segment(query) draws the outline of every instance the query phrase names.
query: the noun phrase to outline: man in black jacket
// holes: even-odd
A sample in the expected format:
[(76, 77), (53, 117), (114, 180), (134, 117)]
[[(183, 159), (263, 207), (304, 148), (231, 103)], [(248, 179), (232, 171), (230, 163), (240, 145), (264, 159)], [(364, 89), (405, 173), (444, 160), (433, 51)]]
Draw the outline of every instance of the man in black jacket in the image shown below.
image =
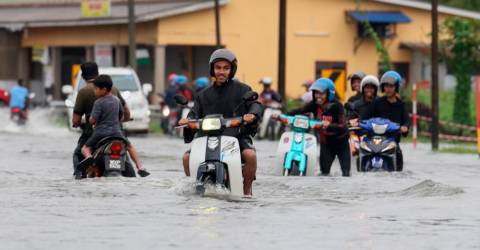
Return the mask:
[[(377, 77), (372, 75), (367, 75), (362, 79), (360, 91), (362, 95), (361, 94), (361, 99), (357, 100), (352, 103), (353, 112), (347, 110), (347, 116), (350, 121), (352, 126), (358, 126), (358, 119), (364, 120), (372, 106), (374, 102), (377, 97), (377, 93), (379, 88), (379, 81)], [(352, 123), (352, 119), (355, 119), (353, 125)]]
[(356, 94), (350, 97), (347, 101), (348, 103), (352, 103), (362, 98), (361, 87), (361, 82), (365, 76), (365, 73), (361, 71), (358, 71), (349, 76), (349, 78), (352, 90), (356, 92)]
[(288, 115), (311, 113), (314, 114), (315, 118), (323, 121), (323, 127), (320, 131), (320, 169), (322, 175), (329, 175), (332, 164), (336, 156), (338, 157), (340, 164), (343, 176), (350, 176), (350, 161), (351, 163), (350, 149), (348, 139), (348, 130), (346, 123), (343, 107), (335, 98), (335, 88), (333, 82), (327, 78), (320, 78), (314, 82), (311, 88), (313, 95), (313, 100), (302, 108), (290, 111)]
[[(249, 86), (233, 78), (237, 68), (237, 61), (235, 55), (230, 51), (226, 49), (218, 49), (212, 53), (209, 63), (210, 65), (210, 75), (215, 78), (214, 83), (198, 93), (194, 101), (194, 105), (188, 116), (191, 119), (200, 119), (207, 115), (216, 114), (222, 114), (224, 118), (232, 118), (238, 116), (242, 116), (246, 126), (244, 132), (239, 134), (238, 130), (226, 131), (227, 135), (238, 137), (242, 158), (245, 163), (243, 171), (244, 185), (244, 195), (252, 195), (252, 184), (255, 177), (257, 164), (256, 159), (256, 153), (252, 141), (252, 137), (256, 130), (256, 123), (261, 116), (263, 111), (261, 104), (256, 101), (247, 102), (243, 105), (239, 105), (243, 102), (242, 98), (245, 93), (252, 90)], [(188, 150), (183, 157), (183, 162), (185, 174), (189, 177), (189, 161), (190, 153)], [(181, 119), (178, 125), (187, 125), (188, 119)], [(190, 134), (186, 130), (186, 135)], [(190, 141), (186, 138), (186, 142)]]
[[(393, 122), (400, 124), (400, 133), (406, 136), (408, 133), (410, 122), (409, 115), (404, 103), (399, 97), (398, 95), (401, 83), (401, 77), (396, 71), (388, 71), (381, 76), (380, 87), (385, 96), (376, 99), (368, 113), (366, 119), (377, 117), (386, 118)], [(397, 171), (403, 171), (403, 155), (399, 144), (401, 139), (400, 134), (395, 137), (397, 144)]]

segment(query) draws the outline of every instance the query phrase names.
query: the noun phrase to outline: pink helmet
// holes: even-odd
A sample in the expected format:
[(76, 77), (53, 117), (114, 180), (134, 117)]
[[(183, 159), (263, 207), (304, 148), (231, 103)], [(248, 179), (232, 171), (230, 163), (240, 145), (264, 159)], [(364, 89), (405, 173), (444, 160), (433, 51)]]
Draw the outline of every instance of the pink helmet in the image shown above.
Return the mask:
[(177, 74), (173, 73), (172, 73), (168, 75), (168, 78), (167, 78), (169, 82), (173, 82), (177, 76)]

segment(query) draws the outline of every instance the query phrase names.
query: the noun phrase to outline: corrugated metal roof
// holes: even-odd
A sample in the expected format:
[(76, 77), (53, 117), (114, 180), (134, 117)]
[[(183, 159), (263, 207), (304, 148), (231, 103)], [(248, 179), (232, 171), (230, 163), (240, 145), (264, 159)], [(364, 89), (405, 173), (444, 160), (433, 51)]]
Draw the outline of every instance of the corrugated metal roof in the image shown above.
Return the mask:
[[(123, 4), (116, 4), (111, 6), (111, 16), (100, 18), (82, 18), (80, 5), (76, 6), (67, 5), (53, 6), (26, 6), (11, 8), (0, 8), (0, 27), (6, 28), (10, 30), (20, 30), (26, 27), (42, 27), (65, 26), (94, 25), (127, 23), (128, 19), (128, 14), (127, 5)], [(137, 22), (149, 21), (154, 19), (202, 10), (204, 9), (213, 8), (214, 4), (212, 0), (190, 0), (192, 1), (166, 2), (158, 2), (154, 3), (150, 2), (141, 2), (135, 4), (135, 14)], [(230, 0), (220, 0), (221, 5), (227, 4)]]

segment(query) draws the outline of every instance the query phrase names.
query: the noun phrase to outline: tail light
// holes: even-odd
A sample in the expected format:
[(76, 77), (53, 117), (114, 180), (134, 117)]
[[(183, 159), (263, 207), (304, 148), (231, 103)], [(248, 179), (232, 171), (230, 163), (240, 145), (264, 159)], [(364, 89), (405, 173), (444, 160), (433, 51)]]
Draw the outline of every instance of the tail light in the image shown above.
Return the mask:
[(122, 153), (123, 147), (123, 143), (122, 143), (118, 141), (115, 141), (111, 143), (110, 148), (110, 157), (113, 159), (119, 159)]
[(13, 109), (12, 107), (12, 112), (15, 113), (19, 113), (21, 111), (20, 108), (16, 107), (14, 107)]

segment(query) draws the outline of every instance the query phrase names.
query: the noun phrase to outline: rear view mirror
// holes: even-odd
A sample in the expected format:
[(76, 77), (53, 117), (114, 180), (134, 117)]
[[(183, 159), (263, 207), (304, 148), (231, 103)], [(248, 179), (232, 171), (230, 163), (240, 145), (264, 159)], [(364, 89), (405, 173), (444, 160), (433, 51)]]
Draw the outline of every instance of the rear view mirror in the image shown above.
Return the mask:
[(64, 95), (69, 95), (73, 93), (73, 87), (70, 85), (63, 85), (61, 90)]
[(153, 85), (149, 83), (145, 83), (142, 85), (142, 89), (145, 96), (148, 96), (151, 91), (152, 93), (153, 87)]
[(253, 91), (249, 91), (245, 93), (242, 97), (243, 100), (246, 101), (254, 101), (258, 99), (258, 93), (257, 93)]
[(174, 98), (176, 103), (182, 105), (187, 105), (188, 103), (188, 101), (186, 97), (181, 95), (176, 95)]

